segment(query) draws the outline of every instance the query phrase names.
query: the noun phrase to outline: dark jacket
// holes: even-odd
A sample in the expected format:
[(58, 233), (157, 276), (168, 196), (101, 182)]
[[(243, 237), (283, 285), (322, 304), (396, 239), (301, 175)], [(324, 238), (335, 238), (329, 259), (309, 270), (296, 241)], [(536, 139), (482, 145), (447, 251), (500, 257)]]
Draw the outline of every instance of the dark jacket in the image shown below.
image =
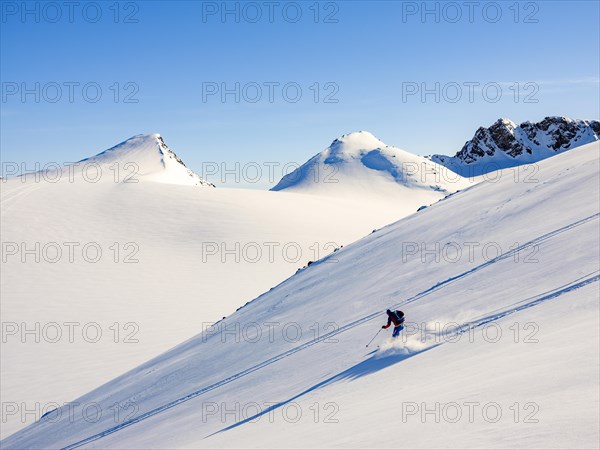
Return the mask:
[(401, 325), (404, 321), (404, 317), (399, 317), (397, 313), (395, 311), (391, 311), (388, 313), (388, 319), (387, 324), (382, 328), (386, 329), (389, 328), (392, 323), (393, 323), (395, 327)]

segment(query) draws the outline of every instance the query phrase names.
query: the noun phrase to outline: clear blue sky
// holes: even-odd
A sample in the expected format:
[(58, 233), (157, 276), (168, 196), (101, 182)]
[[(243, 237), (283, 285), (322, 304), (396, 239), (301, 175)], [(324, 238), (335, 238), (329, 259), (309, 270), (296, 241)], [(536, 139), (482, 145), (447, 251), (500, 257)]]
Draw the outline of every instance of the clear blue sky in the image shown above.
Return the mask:
[[(27, 2), (30, 12), (23, 11), (22, 2), (2, 1), (1, 46), (1, 137), (2, 161), (28, 162), (69, 162), (93, 155), (136, 134), (159, 132), (190, 167), (201, 173), (203, 162), (302, 162), (329, 145), (340, 134), (367, 129), (387, 143), (418, 154), (455, 153), (480, 125), (488, 126), (501, 116), (520, 122), (552, 115), (599, 119), (600, 97), (599, 1), (476, 2), (471, 11), (465, 2), (428, 2), (426, 7), (435, 12), (422, 16), (423, 2), (370, 1), (314, 2), (226, 2), (226, 7), (235, 12), (222, 17), (223, 2), (119, 2), (82, 2), (71, 10), (61, 2)], [(434, 88), (439, 83), (439, 103), (431, 93), (423, 100), (419, 94), (403, 96), (403, 88)], [(240, 102), (233, 96), (208, 95), (207, 89), (224, 85), (231, 90), (240, 82)], [(479, 86), (473, 88), (473, 102), (469, 98), (469, 87), (463, 83), (491, 84), (486, 97)], [(285, 101), (295, 96), (298, 85), (303, 93), (298, 102)], [(92, 102), (98, 86), (103, 91), (99, 101)], [(492, 103), (499, 85), (503, 94), (500, 100)], [(269, 82), (273, 84), (273, 102), (269, 102)], [(257, 96), (256, 85), (262, 88), (262, 96), (253, 103)], [(22, 87), (34, 91), (23, 97)], [(515, 99), (514, 82), (521, 89)], [(463, 97), (455, 101), (459, 86)], [(291, 83), (285, 93), (281, 86)], [(69, 99), (70, 82), (73, 98)]]

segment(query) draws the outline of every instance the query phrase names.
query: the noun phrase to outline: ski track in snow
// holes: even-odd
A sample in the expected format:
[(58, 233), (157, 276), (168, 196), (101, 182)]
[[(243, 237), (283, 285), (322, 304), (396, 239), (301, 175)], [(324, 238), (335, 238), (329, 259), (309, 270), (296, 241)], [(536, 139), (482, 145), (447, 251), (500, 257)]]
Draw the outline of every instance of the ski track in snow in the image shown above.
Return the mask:
[[(528, 298), (520, 302), (516, 302), (521, 305), (512, 309), (505, 310), (497, 314), (486, 316), (476, 320), (457, 325), (454, 329), (438, 336), (447, 339), (444, 341), (429, 345), (425, 344), (416, 348), (412, 348), (406, 344), (401, 347), (392, 342), (386, 346), (380, 348), (380, 352), (374, 354), (373, 357), (377, 358), (378, 353), (381, 353), (380, 358), (385, 358), (400, 351), (407, 355), (418, 353), (441, 345), (447, 342), (449, 337), (460, 335), (510, 315), (535, 306), (539, 304), (585, 286), (589, 284), (600, 280), (600, 274), (595, 273), (600, 271), (596, 271), (557, 288)], [(241, 421), (226, 427), (205, 437), (205, 439), (221, 433), (238, 427), (255, 419), (260, 415), (266, 414), (300, 397), (304, 394), (318, 388), (324, 387), (339, 379), (341, 374), (337, 374), (325, 380), (295, 396), (285, 401), (272, 406), (256, 415), (247, 418)]]
[[(377, 311), (345, 325), (337, 329), (266, 360), (245, 370), (158, 407), (120, 424), (64, 447), (63, 450), (78, 448), (86, 444), (93, 442), (118, 431), (161, 413), (187, 401), (232, 382), (298, 352), (371, 320), (382, 314)], [(393, 306), (394, 309), (414, 302), (456, 281), (479, 271), (497, 262), (504, 260), (529, 247), (538, 244), (600, 217), (600, 212), (547, 233), (529, 241), (481, 264), (471, 269), (439, 283)], [(482, 326), (490, 322), (521, 311), (557, 297), (563, 294), (577, 289), (600, 280), (600, 275), (593, 272), (554, 289), (553, 289), (515, 303), (513, 308), (506, 309), (497, 313), (483, 317), (478, 320), (465, 323), (458, 327), (460, 333), (476, 327)], [(221, 430), (222, 432), (230, 428), (236, 424)]]
[(39, 183), (28, 183), (30, 184), (25, 184), (21, 187), (15, 188), (10, 192), (8, 194), (2, 195), (2, 199), (0, 202), (0, 206), (4, 214), (5, 214), (11, 209), (14, 204), (19, 202), (20, 199), (29, 195), (40, 188)]

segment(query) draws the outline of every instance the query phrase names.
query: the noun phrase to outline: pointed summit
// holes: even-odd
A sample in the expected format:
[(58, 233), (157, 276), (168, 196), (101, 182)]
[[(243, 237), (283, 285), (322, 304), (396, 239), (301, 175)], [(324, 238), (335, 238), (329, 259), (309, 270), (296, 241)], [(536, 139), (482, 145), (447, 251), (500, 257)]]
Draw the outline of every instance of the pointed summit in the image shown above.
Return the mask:
[(129, 176), (128, 180), (149, 181), (171, 184), (214, 187), (214, 185), (206, 181), (186, 166), (184, 162), (166, 145), (160, 134), (141, 134), (132, 137), (121, 143), (92, 157), (81, 160), (77, 164), (79, 168), (88, 165), (97, 165), (101, 167), (116, 167), (125, 174)]

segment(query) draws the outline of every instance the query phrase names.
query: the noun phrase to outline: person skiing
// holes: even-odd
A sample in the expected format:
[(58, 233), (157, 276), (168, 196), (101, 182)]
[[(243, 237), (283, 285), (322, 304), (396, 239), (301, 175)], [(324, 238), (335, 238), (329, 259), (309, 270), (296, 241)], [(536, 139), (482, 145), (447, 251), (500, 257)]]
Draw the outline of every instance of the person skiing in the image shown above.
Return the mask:
[(392, 336), (395, 339), (404, 328), (403, 324), (405, 320), (403, 311), (392, 311), (389, 309), (387, 309), (386, 312), (388, 316), (388, 320), (386, 325), (382, 326), (382, 329), (388, 329), (393, 322), (394, 326)]

